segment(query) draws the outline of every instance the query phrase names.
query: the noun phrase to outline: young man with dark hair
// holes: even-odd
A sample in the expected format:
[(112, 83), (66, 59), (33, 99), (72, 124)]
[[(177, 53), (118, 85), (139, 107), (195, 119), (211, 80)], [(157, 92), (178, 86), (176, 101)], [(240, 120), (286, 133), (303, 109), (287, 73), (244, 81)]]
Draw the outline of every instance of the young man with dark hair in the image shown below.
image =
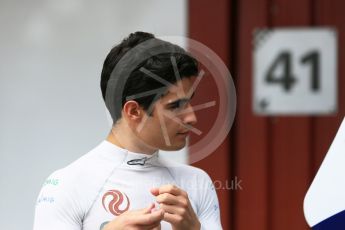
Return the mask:
[(39, 195), (36, 207), (34, 230), (82, 230), (153, 229), (221, 229), (218, 200), (213, 184), (207, 173), (197, 168), (164, 160), (159, 157), (159, 150), (178, 150), (185, 146), (187, 137), (197, 120), (190, 102), (197, 84), (199, 70), (197, 60), (177, 45), (155, 38), (151, 33), (137, 32), (130, 35), (111, 50), (104, 62), (101, 78), (102, 96), (113, 120), (113, 126), (107, 138), (91, 151), (65, 168), (55, 171), (46, 181)]

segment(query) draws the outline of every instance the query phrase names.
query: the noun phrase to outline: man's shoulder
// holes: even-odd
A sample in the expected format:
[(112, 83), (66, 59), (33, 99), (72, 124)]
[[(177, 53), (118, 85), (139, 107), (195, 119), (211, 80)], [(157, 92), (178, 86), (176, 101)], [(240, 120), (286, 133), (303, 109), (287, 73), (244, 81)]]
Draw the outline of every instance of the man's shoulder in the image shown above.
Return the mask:
[(187, 179), (188, 178), (191, 180), (204, 181), (208, 182), (212, 180), (211, 179), (207, 172), (200, 168), (190, 165), (172, 161), (173, 160), (164, 159), (164, 163), (167, 168), (175, 175), (181, 178)]
[(95, 164), (99, 161), (100, 161), (99, 157), (97, 155), (97, 147), (88, 152), (82, 155), (82, 156), (70, 163), (66, 166), (62, 168), (58, 169), (51, 174), (53, 175), (62, 177), (66, 177), (72, 180), (79, 178), (82, 175), (86, 175), (84, 174), (94, 170)]
[(99, 149), (96, 147), (65, 167), (57, 170), (50, 174), (44, 183), (40, 192), (38, 202), (39, 203), (46, 200), (45, 197), (51, 197), (51, 198), (56, 206), (60, 206), (67, 209), (69, 204), (70, 205), (78, 207), (78, 210), (88, 210), (94, 199), (105, 182), (114, 169), (115, 166), (100, 154), (99, 153)]
[(85, 154), (68, 165), (55, 171), (46, 179), (45, 184), (51, 181), (59, 181), (59, 187), (65, 190), (78, 190), (88, 188), (88, 189), (92, 186), (98, 187), (109, 175), (115, 166), (108, 160), (102, 157), (100, 150), (99, 145), (94, 148)]

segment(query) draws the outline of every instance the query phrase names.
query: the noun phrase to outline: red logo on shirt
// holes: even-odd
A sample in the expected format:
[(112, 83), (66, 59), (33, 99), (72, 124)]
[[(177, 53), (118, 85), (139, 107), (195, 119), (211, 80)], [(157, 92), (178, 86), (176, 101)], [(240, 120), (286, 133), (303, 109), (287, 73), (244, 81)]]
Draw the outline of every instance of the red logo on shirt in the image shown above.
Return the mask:
[[(130, 203), (129, 199), (126, 194), (123, 193), (118, 190), (108, 190), (103, 196), (102, 200), (102, 204), (104, 208), (106, 211), (111, 213), (116, 216), (117, 216), (123, 213), (129, 209)], [(127, 204), (125, 208), (121, 210), (119, 207), (123, 202), (124, 200), (124, 196), (125, 196), (127, 200)]]

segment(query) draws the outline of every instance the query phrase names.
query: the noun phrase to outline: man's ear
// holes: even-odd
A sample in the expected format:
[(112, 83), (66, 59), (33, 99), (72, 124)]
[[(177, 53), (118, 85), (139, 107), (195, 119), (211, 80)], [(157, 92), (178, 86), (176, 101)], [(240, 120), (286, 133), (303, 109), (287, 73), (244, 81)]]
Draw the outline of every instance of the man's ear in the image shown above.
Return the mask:
[(127, 119), (125, 120), (138, 121), (138, 122), (142, 119), (144, 111), (143, 110), (140, 106), (136, 101), (130, 100), (125, 103), (123, 107), (123, 116)]

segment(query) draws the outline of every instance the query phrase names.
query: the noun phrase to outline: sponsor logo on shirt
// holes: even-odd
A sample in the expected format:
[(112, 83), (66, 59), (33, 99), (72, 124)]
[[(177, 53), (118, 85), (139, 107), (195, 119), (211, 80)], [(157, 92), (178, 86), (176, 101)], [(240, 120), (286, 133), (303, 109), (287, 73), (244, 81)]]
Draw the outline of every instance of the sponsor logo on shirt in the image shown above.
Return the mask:
[(57, 186), (59, 183), (59, 179), (53, 178), (49, 178), (44, 182), (43, 186), (50, 185)]
[(107, 222), (102, 223), (100, 227), (100, 230), (102, 230), (105, 226), (105, 225), (109, 223), (109, 221), (105, 221)]
[[(102, 200), (102, 204), (104, 208), (106, 211), (111, 213), (116, 216), (118, 216), (128, 210), (130, 206), (130, 202), (128, 196), (124, 193), (118, 190), (108, 190), (103, 196)], [(124, 197), (126, 197), (126, 201), (124, 204)], [(125, 208), (122, 207), (125, 205)], [(120, 207), (121, 205), (122, 209)]]
[(50, 203), (50, 204), (55, 202), (55, 198), (54, 197), (41, 195), (38, 199), (36, 203), (36, 205), (37, 205), (41, 203)]

